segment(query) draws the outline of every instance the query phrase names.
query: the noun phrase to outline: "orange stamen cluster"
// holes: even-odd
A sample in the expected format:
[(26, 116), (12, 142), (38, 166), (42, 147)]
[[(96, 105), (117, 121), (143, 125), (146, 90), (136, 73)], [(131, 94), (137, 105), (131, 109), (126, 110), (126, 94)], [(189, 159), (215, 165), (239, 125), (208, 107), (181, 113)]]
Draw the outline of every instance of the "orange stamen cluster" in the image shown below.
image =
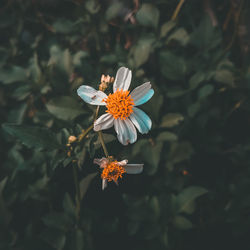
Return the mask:
[(129, 96), (129, 91), (119, 90), (118, 89), (115, 93), (107, 95), (109, 96), (103, 100), (106, 104), (107, 110), (106, 112), (110, 113), (115, 119), (119, 118), (123, 120), (130, 116), (130, 115), (133, 111), (132, 106), (133, 108), (134, 102), (132, 98), (130, 94)]
[(106, 179), (110, 182), (113, 181), (117, 182), (118, 178), (122, 178), (122, 173), (123, 175), (126, 171), (123, 167), (117, 164), (117, 161), (112, 161), (114, 162), (110, 162), (103, 170), (102, 173), (101, 178)]

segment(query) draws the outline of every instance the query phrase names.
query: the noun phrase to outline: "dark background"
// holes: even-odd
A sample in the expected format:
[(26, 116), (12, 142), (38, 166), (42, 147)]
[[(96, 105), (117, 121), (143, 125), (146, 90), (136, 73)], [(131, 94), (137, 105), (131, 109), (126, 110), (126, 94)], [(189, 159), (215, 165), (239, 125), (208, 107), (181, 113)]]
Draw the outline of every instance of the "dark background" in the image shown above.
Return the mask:
[[(250, 99), (250, 68), (249, 55), (250, 37), (249, 2), (242, 0), (200, 0), (186, 1), (164, 0), (133, 1), (63, 0), (2, 0), (0, 4), (0, 119), (2, 126), (0, 136), (0, 250), (24, 250), (141, 249), (169, 249), (173, 250), (200, 249), (206, 250), (221, 249), (249, 249), (250, 207)], [(114, 76), (121, 65), (130, 68), (133, 73), (131, 89), (149, 80), (155, 91), (153, 98), (141, 108), (152, 118), (153, 128), (147, 135), (139, 135), (135, 144), (124, 147), (117, 140), (113, 128), (103, 132), (109, 152), (119, 160), (128, 159), (130, 163), (144, 163), (144, 172), (139, 175), (129, 175), (120, 180), (118, 188), (114, 183), (109, 183), (108, 188), (102, 192), (99, 166), (93, 164), (93, 158), (102, 158), (103, 154), (96, 134), (92, 131), (82, 142), (74, 146), (71, 156), (67, 155), (67, 138), (71, 135), (77, 136), (92, 123), (95, 109), (81, 100), (75, 92), (82, 83), (97, 88), (102, 74)], [(72, 169), (76, 168), (82, 197), (81, 210), (77, 213), (75, 186)]]

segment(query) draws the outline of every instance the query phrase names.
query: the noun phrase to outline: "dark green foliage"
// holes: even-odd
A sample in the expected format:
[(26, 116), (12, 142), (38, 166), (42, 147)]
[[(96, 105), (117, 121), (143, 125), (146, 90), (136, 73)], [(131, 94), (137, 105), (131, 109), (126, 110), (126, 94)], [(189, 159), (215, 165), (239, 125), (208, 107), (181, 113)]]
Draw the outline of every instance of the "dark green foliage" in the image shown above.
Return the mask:
[[(179, 1), (171, 0), (126, 1), (70, 0), (37, 0), (17, 1), (3, 0), (0, 6), (0, 117), (1, 124), (0, 143), (0, 250), (72, 250), (113, 249), (176, 250), (249, 249), (250, 207), (250, 114), (249, 7), (248, 1), (184, 1), (176, 20), (170, 20)], [(93, 164), (93, 159), (105, 156), (97, 135), (92, 129), (86, 138), (68, 145), (69, 136), (79, 136), (92, 124), (96, 108), (86, 104), (76, 94), (77, 88), (84, 83), (98, 89), (102, 73), (114, 76), (120, 66), (130, 67), (133, 74), (131, 89), (150, 80), (155, 91), (153, 98), (141, 107), (151, 118), (153, 123), (152, 130), (146, 135), (139, 134), (135, 144), (124, 147), (118, 142), (113, 128), (104, 132), (103, 137), (109, 152), (119, 160), (128, 159), (130, 163), (144, 163), (144, 172), (139, 175), (126, 175), (119, 183), (118, 187), (113, 183), (109, 183), (108, 188), (102, 191), (99, 166)], [(74, 178), (79, 181), (80, 191), (75, 189)], [(106, 112), (101, 108), (99, 114)]]

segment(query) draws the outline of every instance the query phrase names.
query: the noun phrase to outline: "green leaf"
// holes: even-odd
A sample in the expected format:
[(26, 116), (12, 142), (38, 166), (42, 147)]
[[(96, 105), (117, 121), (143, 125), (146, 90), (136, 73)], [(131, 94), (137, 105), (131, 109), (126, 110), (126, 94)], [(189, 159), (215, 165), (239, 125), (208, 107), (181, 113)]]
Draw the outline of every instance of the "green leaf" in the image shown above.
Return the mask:
[(5, 63), (8, 57), (8, 53), (7, 49), (6, 49), (2, 47), (0, 47), (0, 67), (2, 67)]
[(6, 123), (2, 125), (2, 127), (6, 132), (18, 138), (22, 143), (28, 147), (33, 147), (40, 150), (42, 149), (51, 150), (62, 148), (62, 145), (59, 144), (56, 138), (56, 135), (48, 129), (47, 128), (35, 127), (14, 124), (8, 123)]
[(160, 36), (161, 38), (166, 36), (176, 25), (176, 22), (174, 21), (170, 21), (172, 20), (169, 21), (165, 23), (161, 26)]
[(68, 76), (72, 76), (71, 75), (73, 71), (73, 60), (71, 55), (69, 51), (69, 49), (61, 50), (60, 46), (54, 45), (50, 47), (50, 58), (48, 62), (48, 66), (53, 65), (62, 72), (66, 72)]
[(180, 215), (176, 216), (175, 216), (173, 220), (173, 223), (176, 228), (183, 230), (187, 230), (192, 228), (193, 226), (191, 222), (191, 221), (186, 218), (182, 216), (178, 216)]
[(43, 223), (50, 228), (60, 229), (61, 230), (66, 232), (68, 230), (72, 227), (73, 227), (73, 222), (66, 214), (57, 212), (52, 212), (46, 215), (42, 218)]
[(47, 108), (49, 112), (55, 116), (56, 118), (64, 120), (72, 120), (76, 118), (78, 116), (82, 114), (86, 113), (86, 112), (81, 106), (77, 100), (69, 96), (61, 96), (50, 100), (46, 105)]
[(77, 229), (73, 231), (70, 236), (70, 243), (69, 243), (70, 245), (69, 249), (72, 250), (83, 250), (84, 248), (84, 232), (82, 230), (78, 229)]
[(111, 4), (106, 11), (105, 16), (107, 21), (108, 21), (116, 17), (120, 14), (121, 14), (122, 10), (124, 7), (123, 3), (121, 2), (116, 2), (112, 4)]
[(176, 134), (175, 136), (175, 134), (171, 132), (166, 131), (161, 133), (157, 136), (156, 140), (159, 141), (168, 141), (172, 142), (173, 141), (177, 141), (178, 138)]
[(204, 85), (201, 89), (200, 88), (198, 94), (199, 100), (203, 99), (204, 98), (211, 94), (212, 94), (212, 93), (214, 90), (214, 86), (210, 84), (208, 84)]
[(189, 86), (191, 90), (192, 88), (192, 90), (198, 87), (200, 83), (204, 81), (206, 77), (204, 73), (204, 72), (199, 71), (197, 72), (191, 77), (189, 81)]
[(109, 54), (105, 55), (100, 58), (100, 62), (110, 64), (115, 64), (113, 63), (117, 62), (117, 58), (116, 54)]
[(149, 57), (150, 53), (152, 49), (152, 45), (155, 40), (156, 39), (152, 36), (146, 36), (148, 37), (143, 37), (139, 40), (134, 48), (134, 57), (135, 67), (138, 68), (143, 64), (146, 63)]
[(171, 145), (169, 155), (169, 161), (174, 164), (179, 163), (186, 160), (190, 158), (194, 151), (191, 144), (187, 141), (183, 142), (179, 142), (181, 143), (173, 142)]
[(234, 76), (232, 72), (226, 69), (220, 69), (215, 72), (215, 80), (221, 83), (227, 84), (231, 86), (234, 86), (234, 80), (235, 82)]
[(188, 108), (188, 114), (190, 117), (194, 117), (200, 109), (201, 107), (201, 106), (200, 102), (198, 102), (191, 104)]
[(183, 212), (187, 212), (186, 211), (187, 208), (189, 212), (190, 205), (194, 200), (208, 192), (208, 190), (202, 187), (196, 186), (191, 186), (186, 188), (182, 191), (182, 192), (178, 194), (176, 199), (177, 207), (177, 213)]
[(40, 236), (40, 238), (52, 247), (57, 250), (62, 250), (64, 247), (66, 241), (66, 237), (64, 232), (62, 231), (50, 228), (48, 228), (48, 229), (42, 232)]
[(95, 14), (98, 13), (101, 7), (99, 3), (97, 2), (99, 1), (93, 0), (87, 0), (85, 3), (85, 7), (91, 14)]
[(63, 200), (63, 208), (66, 214), (71, 217), (71, 218), (76, 219), (76, 209), (74, 204), (69, 194), (67, 193), (66, 193)]
[(195, 29), (191, 36), (191, 42), (196, 46), (201, 49), (211, 49), (216, 47), (221, 42), (222, 38), (221, 33), (214, 27), (213, 27), (211, 19), (207, 14), (203, 19), (199, 25), (199, 27)]
[(179, 87), (171, 87), (173, 88), (169, 88), (166, 93), (167, 97), (172, 98), (176, 98), (182, 96), (187, 93), (188, 93), (188, 90), (185, 90)]
[(127, 223), (128, 236), (129, 235), (131, 236), (134, 235), (138, 232), (140, 226), (140, 222), (139, 221), (131, 220)]
[(5, 203), (3, 195), (3, 191), (6, 185), (8, 178), (9, 177), (6, 177), (0, 181), (0, 228), (7, 226), (10, 222), (12, 216), (11, 215), (10, 211), (7, 207)]
[(34, 56), (30, 59), (29, 64), (29, 72), (31, 79), (35, 81), (37, 83), (39, 83), (42, 77), (42, 72), (40, 66), (39, 67), (38, 57), (37, 53), (34, 53)]
[(158, 9), (153, 5), (151, 4), (145, 3), (141, 5), (141, 7), (137, 13), (136, 16), (137, 21), (142, 25), (147, 27), (151, 27), (155, 28), (157, 27), (160, 15), (160, 13)]
[(30, 85), (26, 84), (22, 84), (19, 88), (18, 86), (14, 91), (13, 90), (12, 97), (18, 100), (23, 100), (28, 97), (31, 93), (31, 89)]
[(76, 66), (80, 66), (78, 67), (82, 66), (82, 62), (81, 60), (88, 57), (90, 55), (85, 51), (78, 51), (78, 52), (74, 54), (73, 59), (73, 64)]
[(16, 108), (11, 110), (8, 115), (8, 122), (10, 123), (21, 124), (24, 119), (28, 106), (27, 103), (23, 103), (21, 104)]
[(160, 59), (161, 71), (163, 75), (167, 78), (171, 80), (183, 80), (184, 77), (188, 70), (187, 68), (187, 64), (184, 59), (183, 57), (180, 57), (176, 55), (169, 51), (162, 51), (164, 52), (160, 52)]
[(184, 120), (184, 118), (181, 114), (175, 113), (170, 113), (165, 115), (164, 115), (162, 119), (162, 121), (160, 125), (160, 127), (164, 127), (169, 128), (173, 127), (177, 125), (182, 121)]
[(171, 40), (173, 40), (177, 41), (183, 46), (187, 45), (187, 42), (188, 44), (190, 38), (187, 32), (184, 28), (180, 28), (178, 29), (171, 34), (168, 38), (166, 43), (168, 44)]
[(73, 32), (74, 32), (75, 28), (75, 22), (73, 22), (70, 20), (64, 18), (60, 18), (58, 19), (53, 23), (52, 27), (54, 28), (55, 32), (63, 34), (69, 34)]
[(149, 143), (146, 144), (143, 149), (142, 153), (143, 157), (148, 164), (147, 168), (145, 168), (145, 172), (149, 175), (153, 175), (157, 172), (160, 160), (161, 152), (163, 144), (162, 142), (157, 142), (155, 146), (154, 144), (153, 146)]
[(23, 68), (19, 66), (12, 66), (12, 67), (5, 69), (0, 69), (0, 82), (3, 82), (5, 84), (10, 84), (16, 82), (21, 82), (26, 81), (28, 77), (27, 78), (27, 73), (26, 69)]
[[(146, 173), (149, 175), (152, 175), (156, 173), (158, 169), (158, 165), (160, 161), (161, 151), (163, 144), (162, 140), (158, 142), (153, 144), (153, 145), (146, 139), (141, 139), (133, 146), (132, 155), (134, 156), (138, 154), (140, 154), (147, 163), (148, 163), (146, 168), (144, 168)], [(143, 149), (143, 150), (140, 149), (144, 148)]]
[(97, 174), (98, 173), (92, 173), (83, 178), (80, 182), (80, 196), (82, 200), (85, 195), (91, 182)]

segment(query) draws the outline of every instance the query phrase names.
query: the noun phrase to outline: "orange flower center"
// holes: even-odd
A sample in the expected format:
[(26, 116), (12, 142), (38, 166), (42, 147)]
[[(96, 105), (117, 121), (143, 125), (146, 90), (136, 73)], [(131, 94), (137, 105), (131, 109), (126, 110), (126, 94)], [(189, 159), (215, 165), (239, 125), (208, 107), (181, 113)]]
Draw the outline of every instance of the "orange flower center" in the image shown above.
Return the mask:
[(132, 106), (133, 108), (134, 102), (132, 98), (130, 94), (129, 96), (129, 91), (119, 90), (118, 89), (115, 93), (107, 95), (109, 96), (103, 100), (106, 104), (107, 110), (106, 112), (110, 113), (115, 119), (119, 118), (123, 120), (130, 116), (130, 115), (133, 111)]
[(103, 170), (102, 173), (101, 178), (106, 179), (110, 182), (113, 181), (117, 182), (118, 178), (122, 178), (122, 173), (123, 175), (126, 171), (123, 167), (117, 164), (117, 161), (112, 161), (114, 162), (110, 162)]

